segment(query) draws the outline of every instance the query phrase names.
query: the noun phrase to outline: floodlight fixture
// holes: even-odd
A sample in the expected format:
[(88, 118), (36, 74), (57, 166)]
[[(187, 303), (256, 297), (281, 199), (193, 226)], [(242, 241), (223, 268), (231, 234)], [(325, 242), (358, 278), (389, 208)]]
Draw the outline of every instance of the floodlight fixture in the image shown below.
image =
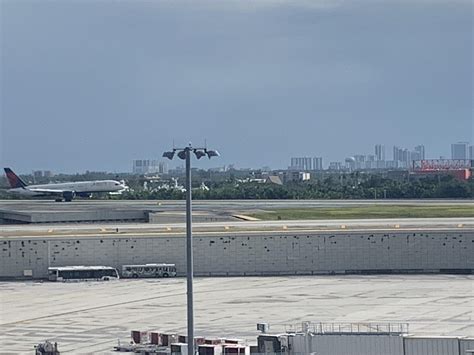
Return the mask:
[(172, 160), (174, 156), (175, 152), (173, 151), (167, 151), (163, 153), (162, 157), (169, 158), (167, 159)]
[(217, 150), (207, 150), (206, 148), (206, 154), (207, 154), (209, 159), (213, 158), (211, 157), (216, 157), (220, 156), (220, 155)]
[(180, 159), (185, 160), (186, 158), (186, 150), (182, 150), (177, 153), (179, 154), (177, 154)]
[(194, 154), (195, 154), (197, 159), (199, 159), (205, 156), (207, 154), (203, 151), (198, 149), (194, 149)]

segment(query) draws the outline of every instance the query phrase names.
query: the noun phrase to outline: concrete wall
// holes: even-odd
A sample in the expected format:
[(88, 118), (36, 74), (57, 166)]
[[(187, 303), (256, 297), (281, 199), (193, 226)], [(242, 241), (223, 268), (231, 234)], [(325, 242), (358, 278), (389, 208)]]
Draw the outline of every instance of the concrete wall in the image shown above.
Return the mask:
[(356, 334), (336, 335), (314, 335), (310, 337), (306, 336), (301, 337), (295, 336), (292, 345), (292, 350), (291, 354), (307, 354), (313, 352), (319, 355), (404, 355), (403, 344), (403, 337), (390, 335), (362, 335)]
[[(364, 272), (451, 272), (455, 271), (472, 272), (474, 268), (474, 233), (466, 231), (424, 233), (408, 232), (366, 234), (362, 233), (310, 234), (194, 236), (194, 255), (196, 275), (263, 275), (296, 274), (353, 273)], [(33, 277), (38, 278), (47, 276), (47, 266), (82, 265), (107, 265), (119, 267), (124, 264), (161, 262), (176, 264), (179, 272), (185, 273), (185, 236), (155, 237), (98, 236), (77, 238), (56, 238), (38, 237), (0, 240), (0, 277), (21, 277), (24, 270), (33, 270)]]
[(467, 355), (471, 353), (471, 352), (474, 353), (474, 338), (462, 338), (464, 339), (460, 339), (460, 354), (463, 355)]
[(363, 334), (313, 334), (309, 335), (301, 334), (296, 334), (288, 338), (288, 343), (292, 345), (289, 354), (306, 354), (314, 352), (319, 355), (466, 355), (468, 348), (474, 342), (473, 338), (442, 337), (420, 337), (401, 335)]
[(5, 223), (55, 223), (78, 222), (116, 221), (148, 221), (148, 216), (149, 212), (145, 210), (133, 209), (126, 210), (124, 209), (92, 209), (88, 210), (62, 211), (33, 211), (21, 212), (4, 210), (0, 210), (0, 224)]
[(439, 355), (460, 355), (459, 343), (459, 339), (455, 338), (443, 338), (429, 337), (425, 338), (419, 337), (406, 337), (405, 340), (405, 355), (418, 355), (422, 354)]

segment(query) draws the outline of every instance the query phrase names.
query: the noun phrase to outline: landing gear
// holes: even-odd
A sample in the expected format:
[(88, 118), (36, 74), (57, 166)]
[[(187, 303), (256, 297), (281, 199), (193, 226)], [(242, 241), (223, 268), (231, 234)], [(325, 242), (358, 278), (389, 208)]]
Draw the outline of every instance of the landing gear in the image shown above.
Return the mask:
[(72, 202), (72, 198), (57, 198), (56, 197), (55, 202)]
[(77, 194), (73, 191), (63, 191), (61, 195), (63, 195), (60, 197), (59, 198), (60, 194), (56, 195), (55, 202), (63, 202), (63, 201), (67, 202), (71, 202), (74, 198), (76, 195)]
[(64, 191), (63, 194), (63, 198), (65, 202), (71, 202), (75, 196), (76, 195), (75, 192), (71, 191)]

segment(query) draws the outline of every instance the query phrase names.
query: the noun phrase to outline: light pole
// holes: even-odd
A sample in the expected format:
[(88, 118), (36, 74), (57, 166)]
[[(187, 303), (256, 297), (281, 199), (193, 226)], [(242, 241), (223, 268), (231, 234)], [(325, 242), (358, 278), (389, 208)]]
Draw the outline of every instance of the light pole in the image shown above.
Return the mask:
[(190, 143), (187, 147), (181, 148), (173, 148), (173, 150), (164, 152), (162, 156), (172, 160), (176, 152), (179, 158), (186, 161), (186, 243), (187, 280), (187, 331), (188, 355), (195, 355), (194, 342), (194, 323), (193, 300), (193, 255), (192, 232), (192, 203), (191, 174), (191, 151), (195, 154), (196, 158), (199, 159), (207, 155), (209, 159), (212, 157), (216, 157), (220, 154), (215, 150), (210, 150), (206, 148), (194, 148)]

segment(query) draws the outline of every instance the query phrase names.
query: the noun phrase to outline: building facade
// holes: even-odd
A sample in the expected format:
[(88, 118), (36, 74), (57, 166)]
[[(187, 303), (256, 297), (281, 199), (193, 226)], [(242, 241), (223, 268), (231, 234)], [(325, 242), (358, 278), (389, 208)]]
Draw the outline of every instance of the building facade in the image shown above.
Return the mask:
[(160, 162), (157, 160), (135, 160), (134, 159), (133, 164), (132, 172), (136, 174), (160, 173)]
[(311, 170), (323, 170), (323, 161), (322, 157), (314, 157), (313, 160), (313, 169)]
[(415, 147), (415, 152), (417, 155), (416, 159), (413, 160), (425, 160), (425, 149), (424, 145), (419, 145)]
[(378, 145), (375, 145), (375, 156), (377, 161), (385, 161), (385, 146), (380, 144), (376, 144)]
[(459, 142), (457, 143), (451, 144), (451, 158), (454, 159), (467, 159), (468, 143), (466, 142)]
[(322, 157), (292, 157), (290, 161), (290, 170), (302, 170), (306, 171), (317, 170), (323, 170), (323, 166)]

